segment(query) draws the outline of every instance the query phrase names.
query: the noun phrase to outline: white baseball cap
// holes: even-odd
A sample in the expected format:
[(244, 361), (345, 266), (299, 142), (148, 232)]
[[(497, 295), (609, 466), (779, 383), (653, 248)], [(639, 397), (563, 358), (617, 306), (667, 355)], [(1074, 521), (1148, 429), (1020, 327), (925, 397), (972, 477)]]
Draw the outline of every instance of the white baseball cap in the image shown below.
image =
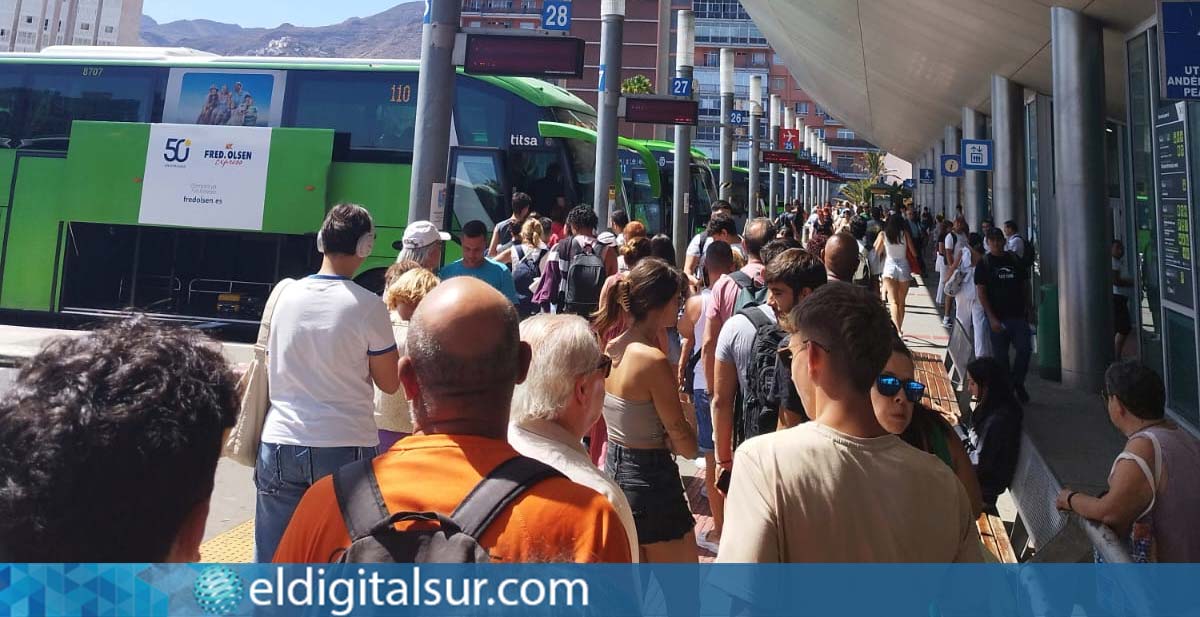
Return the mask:
[(392, 243), (394, 248), (398, 250), (409, 249), (418, 249), (426, 247), (439, 240), (445, 242), (451, 239), (450, 234), (440, 231), (430, 221), (417, 221), (407, 226), (402, 241)]

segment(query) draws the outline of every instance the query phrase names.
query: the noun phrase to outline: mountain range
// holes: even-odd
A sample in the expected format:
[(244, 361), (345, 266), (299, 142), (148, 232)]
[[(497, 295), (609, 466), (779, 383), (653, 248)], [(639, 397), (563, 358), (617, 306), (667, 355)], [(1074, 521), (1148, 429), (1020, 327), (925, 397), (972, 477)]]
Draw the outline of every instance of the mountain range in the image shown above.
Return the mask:
[(339, 24), (317, 27), (301, 27), (286, 23), (274, 28), (245, 28), (239, 25), (206, 20), (182, 20), (162, 24), (143, 14), (141, 25), (141, 40), (143, 45), (165, 47), (187, 47), (223, 55), (335, 57), (359, 57), (412, 59), (419, 58), (423, 10), (423, 2), (405, 2), (373, 16), (349, 19)]

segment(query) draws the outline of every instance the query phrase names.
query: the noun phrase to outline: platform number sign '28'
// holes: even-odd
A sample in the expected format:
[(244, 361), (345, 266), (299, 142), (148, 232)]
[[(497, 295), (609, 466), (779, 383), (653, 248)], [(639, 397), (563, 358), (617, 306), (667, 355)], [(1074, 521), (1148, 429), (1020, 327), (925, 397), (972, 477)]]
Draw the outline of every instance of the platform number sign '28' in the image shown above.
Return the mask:
[(572, 3), (568, 0), (545, 0), (542, 12), (542, 28), (546, 30), (557, 31), (569, 31), (571, 26), (572, 12)]

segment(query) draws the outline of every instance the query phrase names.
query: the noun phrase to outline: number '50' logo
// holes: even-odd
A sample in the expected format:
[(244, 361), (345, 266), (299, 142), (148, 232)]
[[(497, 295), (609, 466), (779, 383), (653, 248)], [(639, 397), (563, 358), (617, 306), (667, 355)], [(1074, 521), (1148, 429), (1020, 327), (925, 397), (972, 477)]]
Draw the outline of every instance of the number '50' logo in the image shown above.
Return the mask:
[(168, 162), (182, 163), (187, 161), (190, 155), (190, 147), (187, 147), (187, 140), (172, 138), (166, 140), (164, 159)]

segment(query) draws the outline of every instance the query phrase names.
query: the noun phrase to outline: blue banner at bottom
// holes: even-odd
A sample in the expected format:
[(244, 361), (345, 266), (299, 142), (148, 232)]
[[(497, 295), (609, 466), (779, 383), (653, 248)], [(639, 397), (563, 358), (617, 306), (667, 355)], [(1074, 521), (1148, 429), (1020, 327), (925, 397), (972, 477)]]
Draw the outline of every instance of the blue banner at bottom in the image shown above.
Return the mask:
[(1200, 565), (678, 565), (632, 566), (550, 564), (532, 565), (302, 565), (4, 564), (0, 566), (0, 615), (28, 616), (305, 615), (343, 617), (349, 615), (534, 615), (697, 616), (754, 615), (773, 616), (886, 615), (932, 617), (962, 615), (1126, 615), (1181, 616), (1200, 615), (1195, 584), (1200, 578)]

